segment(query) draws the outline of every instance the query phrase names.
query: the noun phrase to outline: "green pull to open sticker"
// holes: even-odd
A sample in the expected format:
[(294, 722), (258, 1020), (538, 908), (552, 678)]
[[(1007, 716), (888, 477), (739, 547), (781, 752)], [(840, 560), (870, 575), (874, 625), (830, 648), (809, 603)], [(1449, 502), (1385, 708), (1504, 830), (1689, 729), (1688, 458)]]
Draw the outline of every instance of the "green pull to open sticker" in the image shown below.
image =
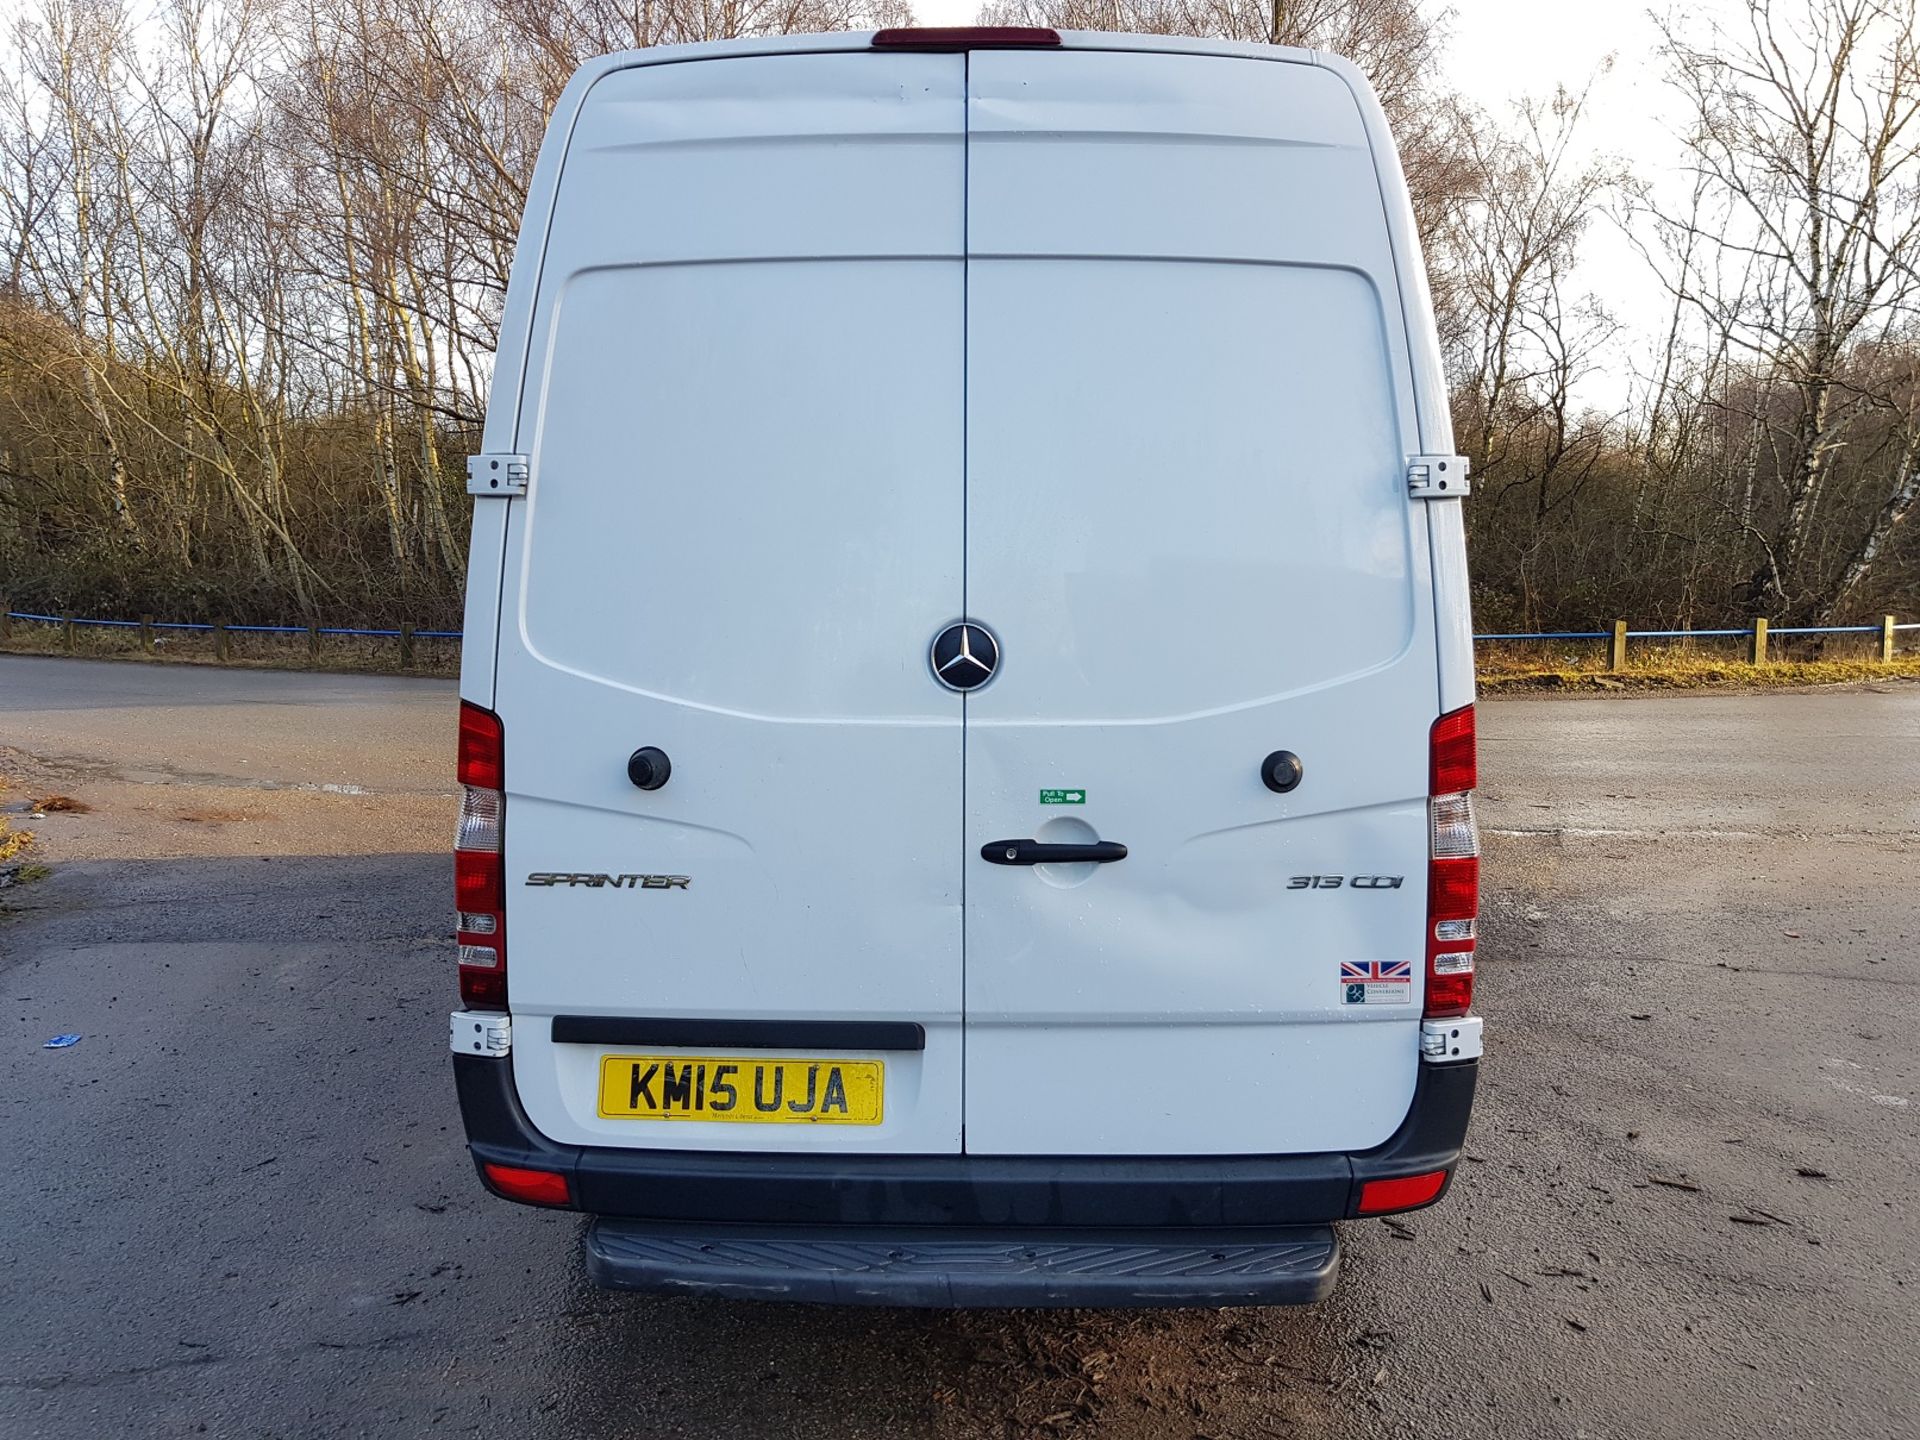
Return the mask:
[(1077, 805), (1086, 803), (1086, 791), (1082, 789), (1042, 789), (1039, 793), (1040, 803), (1044, 805), (1055, 804), (1068, 804)]

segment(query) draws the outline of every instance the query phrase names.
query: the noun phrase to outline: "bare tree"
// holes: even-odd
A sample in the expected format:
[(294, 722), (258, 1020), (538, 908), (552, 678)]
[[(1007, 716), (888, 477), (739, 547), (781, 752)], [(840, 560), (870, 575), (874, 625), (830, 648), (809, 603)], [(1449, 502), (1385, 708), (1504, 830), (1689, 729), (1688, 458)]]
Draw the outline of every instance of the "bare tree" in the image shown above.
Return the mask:
[[(1477, 501), (1470, 515), (1482, 554), (1502, 570), (1528, 623), (1539, 618), (1542, 590), (1554, 584), (1541, 572), (1560, 527), (1556, 513), (1575, 504), (1595, 476), (1611, 437), (1609, 418), (1585, 412), (1577, 393), (1616, 326), (1596, 297), (1572, 290), (1580, 240), (1616, 178), (1604, 161), (1582, 155), (1580, 129), (1588, 94), (1560, 90), (1550, 99), (1516, 103), (1511, 128), (1463, 110), (1461, 127), (1477, 186), (1455, 202), (1431, 261), (1438, 287), (1451, 297), (1453, 313), (1446, 331), (1457, 434), (1475, 460)], [(1524, 501), (1528, 514), (1513, 511), (1515, 501)]]
[[(1687, 149), (1706, 204), (1689, 214), (1661, 217), (1707, 260), (1685, 278), (1681, 292), (1709, 326), (1790, 391), (1795, 401), (1771, 479), (1778, 490), (1763, 527), (1753, 521), (1759, 562), (1746, 581), (1745, 596), (1754, 609), (1780, 608), (1792, 616), (1830, 617), (1855, 593), (1914, 503), (1914, 478), (1882, 454), (1874, 476), (1840, 464), (1863, 422), (1901, 407), (1898, 399), (1852, 361), (1859, 351), (1910, 334), (1920, 217), (1915, 195), (1920, 79), (1913, 0), (1817, 0), (1784, 8), (1769, 0), (1749, 0), (1738, 28), (1708, 26), (1703, 37), (1673, 21), (1665, 29), (1674, 80), (1693, 112)], [(1833, 495), (1835, 475), (1879, 489), (1882, 502), (1861, 520), (1857, 494)], [(1821, 551), (1822, 529), (1838, 526), (1847, 559), (1837, 567)]]

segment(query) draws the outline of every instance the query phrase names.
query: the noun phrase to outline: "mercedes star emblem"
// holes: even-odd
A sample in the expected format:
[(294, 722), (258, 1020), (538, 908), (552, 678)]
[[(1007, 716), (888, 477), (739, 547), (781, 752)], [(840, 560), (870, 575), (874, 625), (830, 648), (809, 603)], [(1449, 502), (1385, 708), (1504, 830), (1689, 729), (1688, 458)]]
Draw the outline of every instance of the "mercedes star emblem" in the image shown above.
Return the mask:
[(985, 684), (995, 673), (999, 659), (999, 644), (990, 631), (976, 622), (958, 621), (944, 628), (934, 640), (931, 649), (930, 662), (935, 678), (948, 689), (959, 692), (971, 691)]

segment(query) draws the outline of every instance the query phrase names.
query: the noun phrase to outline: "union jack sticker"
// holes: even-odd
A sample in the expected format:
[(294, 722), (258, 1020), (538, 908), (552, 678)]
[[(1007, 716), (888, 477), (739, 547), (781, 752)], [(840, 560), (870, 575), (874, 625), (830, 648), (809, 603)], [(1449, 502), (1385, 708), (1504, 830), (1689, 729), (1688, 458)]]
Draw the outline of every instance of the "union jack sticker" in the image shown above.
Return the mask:
[(1410, 1004), (1412, 985), (1412, 962), (1405, 960), (1392, 961), (1343, 961), (1340, 966), (1340, 976), (1345, 1004)]

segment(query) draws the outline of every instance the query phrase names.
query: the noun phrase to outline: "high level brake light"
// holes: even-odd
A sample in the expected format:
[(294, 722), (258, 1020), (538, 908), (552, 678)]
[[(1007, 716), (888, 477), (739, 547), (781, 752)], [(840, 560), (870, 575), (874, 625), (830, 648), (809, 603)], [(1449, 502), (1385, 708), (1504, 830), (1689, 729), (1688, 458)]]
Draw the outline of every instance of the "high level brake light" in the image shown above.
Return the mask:
[(874, 34), (870, 45), (879, 49), (954, 51), (958, 50), (1059, 47), (1062, 43), (1059, 33), (1051, 28), (1015, 26), (973, 26), (969, 27), (918, 27), (881, 29)]
[(1477, 782), (1474, 708), (1468, 706), (1441, 716), (1431, 730), (1429, 896), (1426, 947), (1426, 1017), (1464, 1016), (1472, 1006), (1479, 885), (1479, 840), (1471, 793)]
[(466, 1008), (505, 1010), (507, 1005), (503, 862), (504, 784), (503, 728), (498, 715), (463, 700), (460, 705), (457, 772), (462, 792), (455, 847), (456, 933), (460, 995)]

